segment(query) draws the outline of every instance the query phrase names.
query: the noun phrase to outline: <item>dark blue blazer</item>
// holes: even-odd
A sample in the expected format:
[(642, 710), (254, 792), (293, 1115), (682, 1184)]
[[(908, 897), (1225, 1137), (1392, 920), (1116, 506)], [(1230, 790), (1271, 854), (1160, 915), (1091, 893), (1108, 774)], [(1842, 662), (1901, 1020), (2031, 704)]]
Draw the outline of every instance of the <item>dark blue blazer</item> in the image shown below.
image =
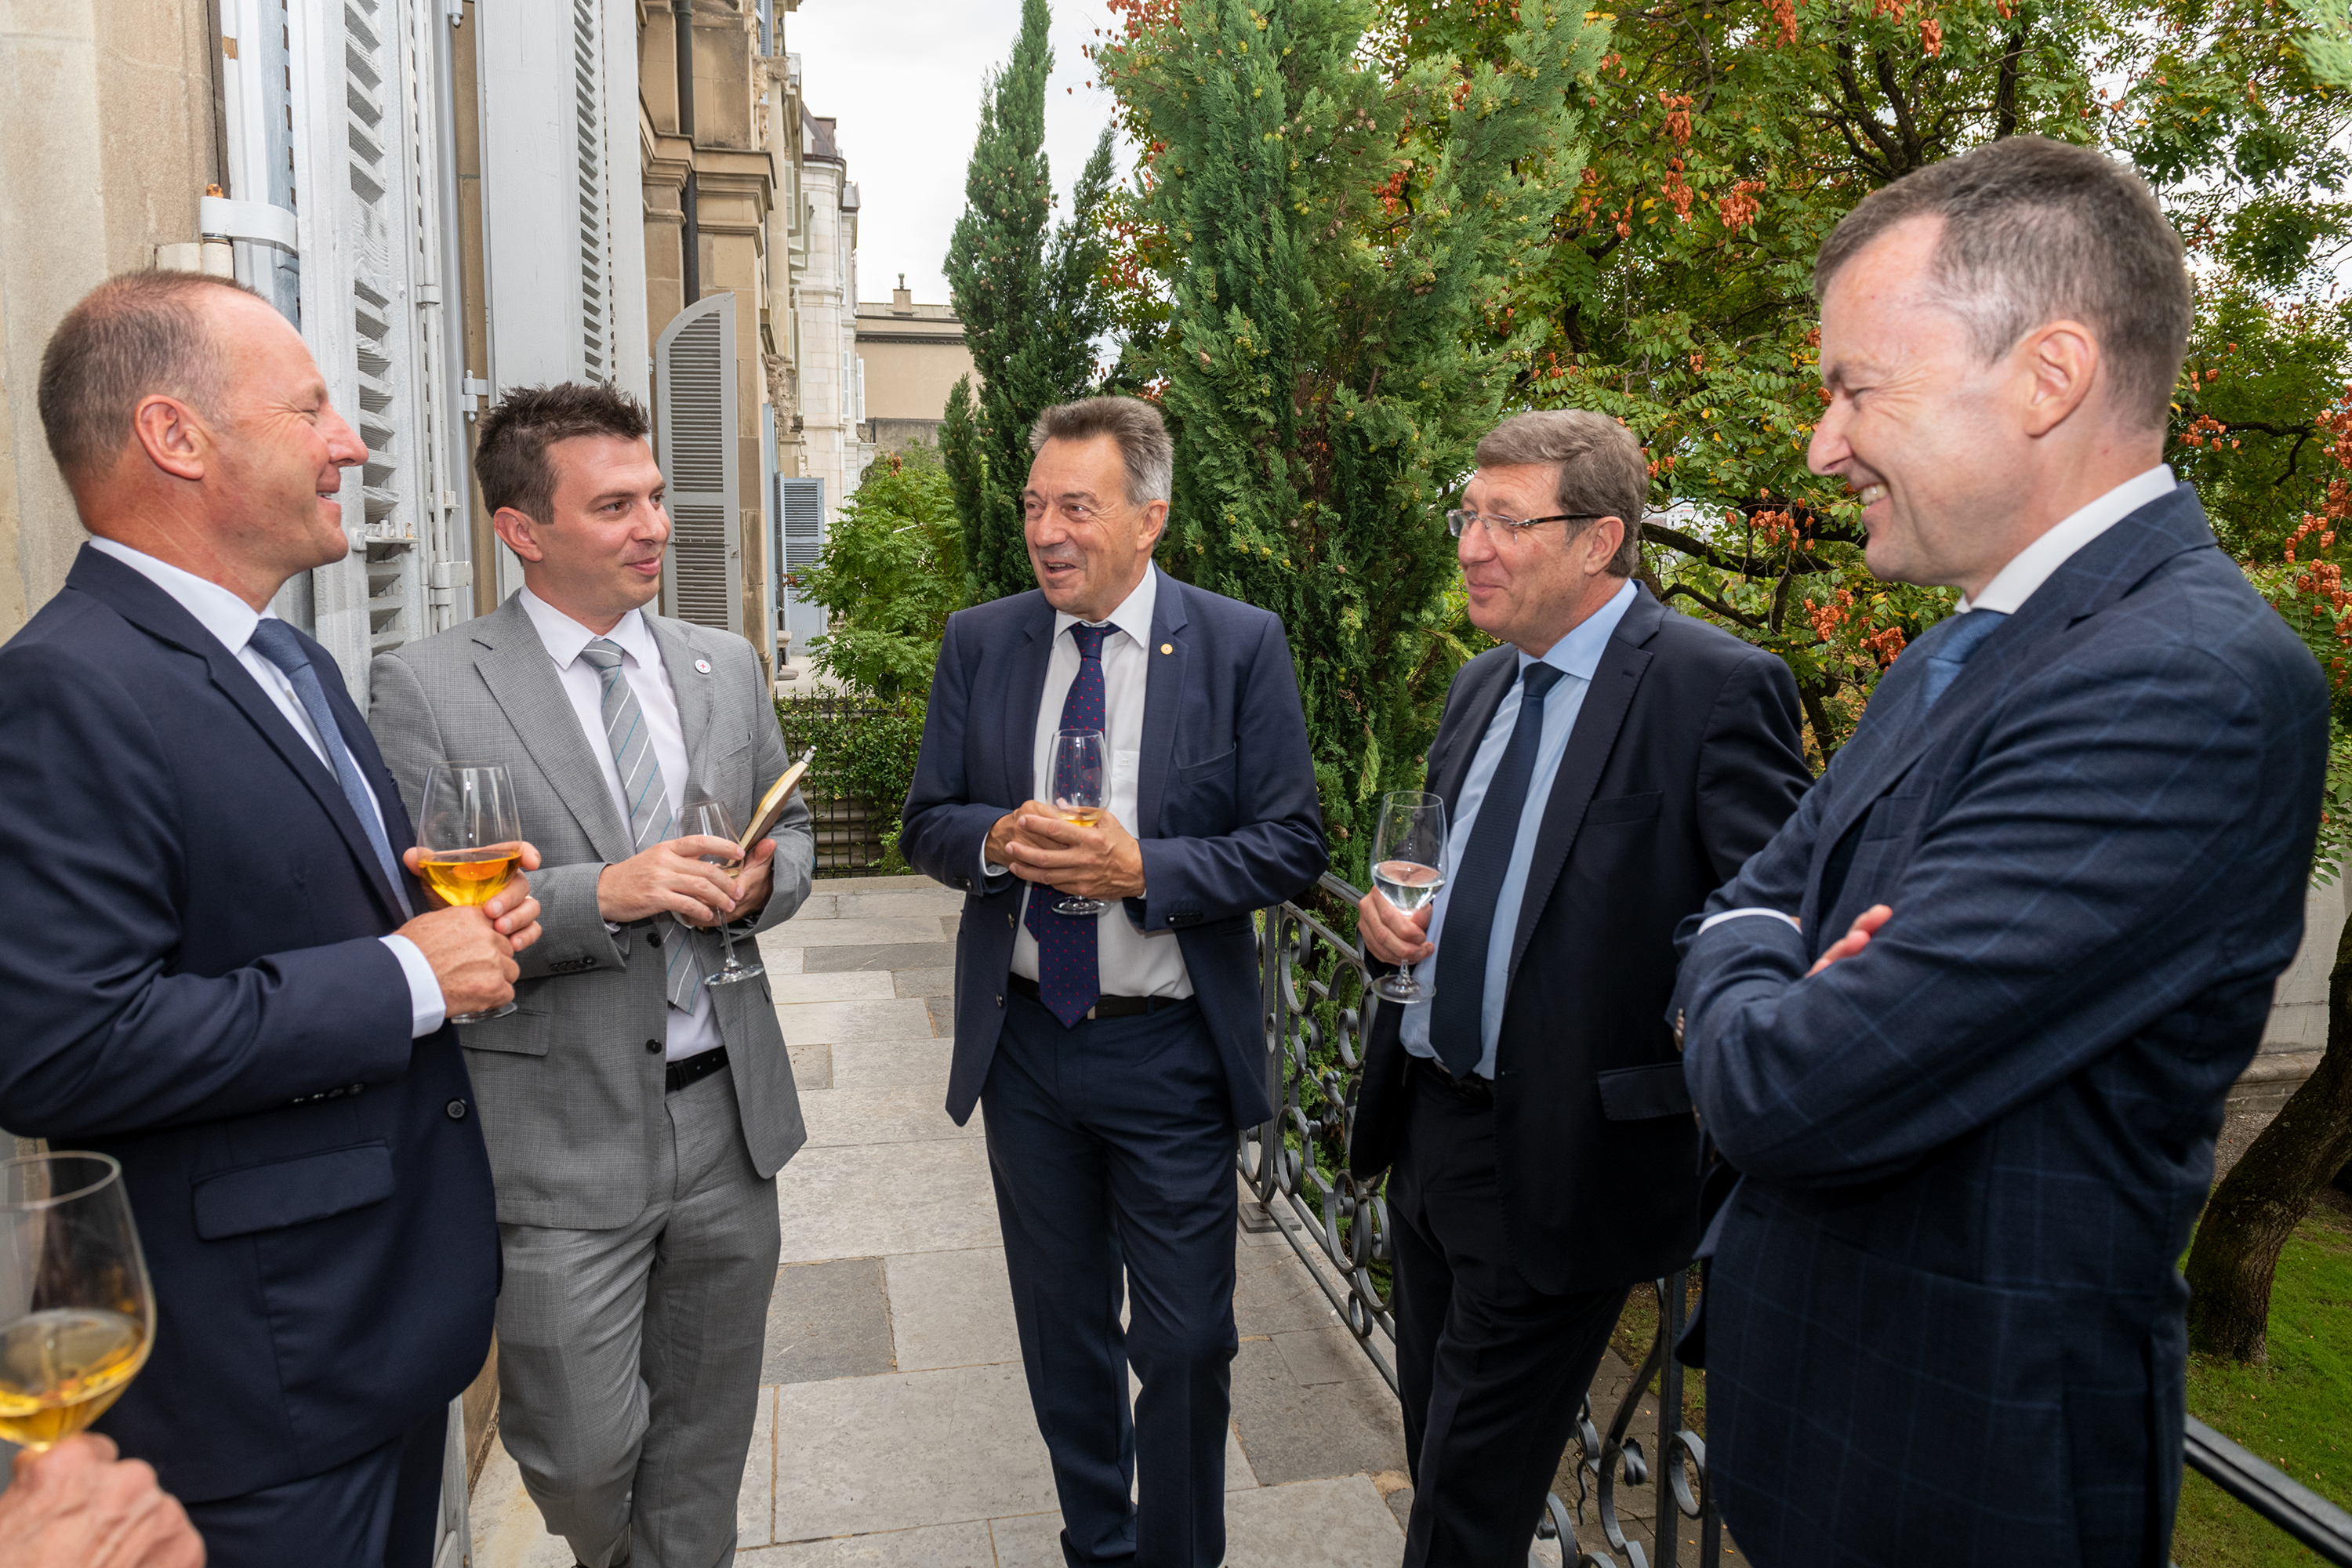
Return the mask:
[[(1294, 898), (1314, 884), (1328, 863), (1296, 674), (1281, 622), (1268, 612), (1184, 584), (1161, 573), (1155, 598), (1139, 772), (1138, 816), (1148, 896), (1124, 904), (1139, 931), (1173, 931), (1224, 1074), (1234, 1126), (1257, 1125), (1270, 1117), (1253, 911)], [(1037, 590), (965, 609), (949, 619), (935, 674), (915, 781), (902, 810), (901, 852), (914, 868), (968, 894), (958, 939), (954, 1052), (946, 1109), (960, 1124), (968, 1119), (987, 1076), (1000, 1033), (1024, 881), (1013, 877), (983, 878), (981, 857), (990, 827), (1007, 812), (1039, 795), (1034, 761), (1035, 730), (1054, 636), (1055, 612)]]
[[(1740, 1547), (1759, 1564), (2164, 1564), (2181, 1471), (2186, 1289), (2175, 1268), (2208, 1188), (2226, 1091), (2257, 1048), (2276, 978), (2297, 949), (2325, 763), (2328, 693), (2315, 661), (2218, 547), (2186, 486), (2128, 516), (2067, 560), (1974, 654), (1928, 714), (1920, 710), (1925, 667), (1951, 625), (1931, 629), (1886, 672), (1857, 731), (1785, 829), (1708, 903), (1710, 911), (1755, 905), (1799, 913), (1804, 927), (1748, 916), (1690, 940), (1673, 1005), (1684, 1017), (1688, 1083), (1712, 1140), (1745, 1175), (1720, 1218), (1705, 1310), (1712, 1485)], [(1804, 979), (1820, 948), (1881, 901), (1895, 916), (1862, 954)]]
[[(0, 1124), (62, 1148), (96, 1148), (120, 1159), (155, 1289), (159, 1322), (152, 1361), (99, 1426), (156, 1468), (165, 1489), (191, 1501), (237, 1495), (325, 1470), (395, 1436), (467, 1386), (487, 1357), (499, 1265), (489, 1171), (454, 1027), (412, 1043), (410, 995), (398, 961), (379, 940), (404, 918), (338, 784), (243, 667), (166, 593), (120, 562), (85, 547), (61, 592), (0, 650), (0, 878), (9, 917), (0, 927)], [(414, 841), (399, 794), (324, 649), (311, 649), (346, 740), (369, 779), (396, 848)]]

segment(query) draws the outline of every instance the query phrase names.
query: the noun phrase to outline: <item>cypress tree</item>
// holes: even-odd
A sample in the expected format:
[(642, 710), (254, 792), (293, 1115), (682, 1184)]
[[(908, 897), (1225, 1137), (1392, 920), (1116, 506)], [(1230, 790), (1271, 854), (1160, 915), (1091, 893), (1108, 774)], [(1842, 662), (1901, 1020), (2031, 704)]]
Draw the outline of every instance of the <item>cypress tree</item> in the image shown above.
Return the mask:
[(1139, 245), (1173, 303), (1165, 334), (1140, 357), (1156, 363), (1177, 440), (1175, 494), (1164, 564), (1204, 586), (1272, 609), (1285, 619), (1299, 676), (1335, 868), (1360, 879), (1381, 791), (1419, 786), (1435, 703), (1458, 654), (1444, 598), (1456, 569), (1440, 513), (1467, 474), (1475, 440), (1496, 422), (1533, 333), (1471, 330), (1502, 322), (1506, 289), (1540, 257), (1537, 243), (1582, 171), (1575, 83), (1593, 71), (1606, 35), (1576, 0), (1519, 0), (1520, 22), (1484, 58), (1423, 58), (1384, 69), (1368, 0), (1266, 0), (1214, 6), (1129, 0), (1127, 37), (1099, 52), (1144, 154), (1135, 195)]
[(964, 533), (964, 593), (975, 604), (1034, 586), (1023, 540), (1018, 497), (1030, 464), (1027, 432), (1045, 407), (1087, 395), (1096, 383), (1093, 344), (1111, 321), (1100, 278), (1109, 246), (1098, 219), (1113, 184), (1111, 132), (1106, 129), (1075, 189), (1072, 215), (1057, 227), (1048, 224), (1055, 200), (1043, 144), (1045, 86), (1052, 67), (1046, 0), (1024, 0), (1022, 26), (1009, 63), (989, 80), (967, 175), (967, 207), (953, 230), (945, 269), (977, 376), (961, 378), (951, 395), (940, 437)]

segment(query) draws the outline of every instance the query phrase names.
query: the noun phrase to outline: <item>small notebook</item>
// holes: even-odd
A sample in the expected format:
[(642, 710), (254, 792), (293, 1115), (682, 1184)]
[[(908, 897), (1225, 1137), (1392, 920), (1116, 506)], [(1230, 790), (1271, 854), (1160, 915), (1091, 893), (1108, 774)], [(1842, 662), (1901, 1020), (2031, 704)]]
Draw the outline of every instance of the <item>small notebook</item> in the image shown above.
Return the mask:
[(770, 835), (813, 762), (814, 753), (813, 749), (785, 771), (765, 794), (754, 814), (751, 825), (740, 839), (739, 847), (747, 857), (755, 843)]

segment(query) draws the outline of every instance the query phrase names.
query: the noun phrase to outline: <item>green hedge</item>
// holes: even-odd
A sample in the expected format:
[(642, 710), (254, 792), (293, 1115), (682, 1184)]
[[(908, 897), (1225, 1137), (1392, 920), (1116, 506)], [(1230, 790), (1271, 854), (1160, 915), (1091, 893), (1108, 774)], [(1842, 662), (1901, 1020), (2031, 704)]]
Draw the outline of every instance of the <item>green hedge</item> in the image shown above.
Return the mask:
[(803, 791), (812, 802), (855, 801), (876, 816), (885, 862), (868, 869), (885, 871), (905, 869), (896, 852), (899, 812), (913, 778), (927, 710), (923, 700), (909, 697), (888, 702), (856, 696), (810, 695), (776, 698), (775, 706), (788, 752), (795, 757), (813, 748), (817, 754)]

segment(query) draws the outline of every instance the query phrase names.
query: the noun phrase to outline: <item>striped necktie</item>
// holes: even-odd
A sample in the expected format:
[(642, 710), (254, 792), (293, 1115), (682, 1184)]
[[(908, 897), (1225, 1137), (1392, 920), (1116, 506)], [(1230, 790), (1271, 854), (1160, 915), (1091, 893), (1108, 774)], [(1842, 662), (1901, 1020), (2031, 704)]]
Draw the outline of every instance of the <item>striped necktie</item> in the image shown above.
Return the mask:
[[(599, 671), (603, 691), (601, 713), (607, 739), (627, 805), (633, 845), (638, 851), (677, 837), (674, 813), (638, 700), (621, 668), (625, 650), (606, 637), (595, 637), (583, 646), (581, 655)], [(703, 991), (702, 968), (692, 930), (672, 917), (663, 917), (677, 928), (665, 946), (666, 993), (671, 1005), (682, 1012), (693, 1013)]]

